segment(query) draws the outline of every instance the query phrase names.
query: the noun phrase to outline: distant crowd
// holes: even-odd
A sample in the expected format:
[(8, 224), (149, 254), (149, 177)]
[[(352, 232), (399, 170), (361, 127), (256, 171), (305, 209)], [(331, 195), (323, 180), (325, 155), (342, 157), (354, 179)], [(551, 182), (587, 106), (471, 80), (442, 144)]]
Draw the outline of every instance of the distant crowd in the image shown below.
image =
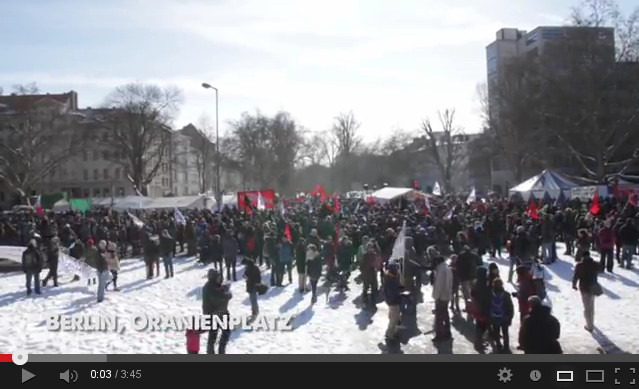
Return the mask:
[[(105, 208), (84, 213), (72, 212), (39, 216), (32, 213), (6, 214), (0, 216), (0, 245), (28, 246), (23, 255), (27, 294), (42, 292), (42, 287), (59, 285), (57, 270), (61, 251), (95, 269), (95, 277), (87, 279), (89, 284), (97, 283), (97, 301), (103, 301), (109, 286), (116, 292), (121, 259), (139, 257), (146, 263), (146, 278), (160, 277), (160, 261), (163, 265), (165, 278), (174, 277), (173, 260), (179, 253), (211, 266), (203, 293), (203, 314), (229, 315), (230, 283), (237, 281), (238, 259), (245, 266), (244, 277), (254, 317), (259, 314), (258, 298), (270, 288), (295, 283), (299, 293), (311, 292), (311, 303), (317, 302), (318, 282), (341, 291), (353, 286), (349, 281), (354, 270), (361, 285), (362, 310), (375, 310), (381, 297), (388, 306), (388, 326), (384, 338), (389, 353), (398, 350), (405, 324), (421, 305), (423, 286), (430, 284), (434, 302), (435, 344), (451, 341), (450, 314), (464, 316), (475, 328), (475, 348), (478, 352), (511, 353), (509, 331), (515, 312), (513, 297), (516, 301), (521, 322), (516, 346), (526, 353), (560, 353), (560, 324), (545, 303), (544, 266), (551, 266), (558, 259), (556, 242), (564, 242), (567, 254), (576, 261), (573, 286), (580, 291), (584, 306), (585, 330), (593, 331), (595, 297), (602, 293), (596, 276), (603, 271), (613, 272), (616, 266), (631, 268), (639, 239), (639, 214), (633, 205), (613, 199), (603, 200), (598, 215), (589, 214), (588, 205), (577, 200), (563, 204), (542, 204), (537, 215), (526, 211), (526, 202), (493, 198), (470, 203), (460, 196), (431, 197), (429, 203), (402, 200), (381, 205), (361, 200), (340, 199), (339, 209), (331, 200), (323, 202), (316, 198), (290, 202), (276, 210), (241, 212), (234, 208), (216, 212), (208, 210), (182, 210), (185, 223), (177, 223), (174, 210), (137, 213), (135, 218)], [(508, 274), (501, 275), (496, 264), (489, 261), (499, 256), (510, 262)], [(188, 340), (189, 352), (199, 352), (199, 334), (189, 333)], [(217, 351), (224, 354), (230, 333), (222, 331)], [(214, 353), (218, 334), (209, 333), (207, 352)], [(272, 270), (268, 286), (262, 283), (261, 271)], [(514, 282), (516, 293), (506, 292), (505, 284)], [(592, 252), (599, 252), (600, 262), (593, 261)], [(41, 281), (39, 275), (44, 268), (49, 270)]]

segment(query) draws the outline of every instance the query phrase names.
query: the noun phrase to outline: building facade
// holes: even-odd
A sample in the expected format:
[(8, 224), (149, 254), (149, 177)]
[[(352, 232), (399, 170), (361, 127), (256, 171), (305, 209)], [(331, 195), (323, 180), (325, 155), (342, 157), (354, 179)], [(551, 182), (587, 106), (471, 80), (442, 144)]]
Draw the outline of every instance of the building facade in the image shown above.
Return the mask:
[[(108, 138), (113, 135), (100, 119), (110, 113), (111, 109), (78, 108), (78, 93), (71, 91), (62, 94), (14, 95), (0, 96), (0, 141), (7, 142), (19, 121), (35, 112), (43, 117), (53, 116), (64, 118), (78, 136), (73, 151), (32, 185), (27, 195), (37, 196), (63, 192), (70, 198), (99, 198), (120, 197), (138, 194), (122, 163), (113, 161), (126, 160), (126, 153), (114, 149)], [(173, 131), (169, 128), (165, 128), (170, 138), (170, 144), (164, 152), (163, 161), (154, 177), (146, 188), (148, 197), (179, 196), (196, 195), (202, 193), (198, 172), (196, 167), (197, 143), (203, 141), (194, 136), (197, 132), (194, 126), (188, 130)], [(227, 192), (242, 188), (238, 173), (234, 170), (223, 167), (221, 177), (222, 188)], [(7, 210), (19, 200), (17, 192), (0, 179), (0, 207)], [(205, 192), (213, 192), (215, 170), (212, 164), (206, 171), (208, 184)], [(155, 164), (151, 157), (147, 164), (149, 169)], [(44, 146), (41, 154), (46, 155), (47, 151)], [(210, 147), (214, 150), (215, 144)]]
[[(496, 40), (486, 47), (487, 85), (489, 112), (490, 117), (499, 117), (498, 108), (494, 96), (495, 83), (499, 80), (505, 66), (509, 64), (514, 59), (539, 60), (548, 46), (553, 43), (568, 43), (576, 37), (586, 37), (596, 42), (597, 46), (604, 49), (598, 52), (605, 56), (612, 64), (615, 60), (615, 41), (613, 28), (595, 27), (560, 26), (540, 26), (529, 32), (513, 28), (503, 28), (496, 32)], [(497, 154), (490, 160), (490, 188), (501, 194), (507, 193), (508, 189), (518, 184), (515, 174), (508, 161), (503, 155)], [(550, 167), (562, 170), (574, 170), (569, 154), (552, 162), (555, 166)], [(527, 172), (532, 175), (539, 172)]]

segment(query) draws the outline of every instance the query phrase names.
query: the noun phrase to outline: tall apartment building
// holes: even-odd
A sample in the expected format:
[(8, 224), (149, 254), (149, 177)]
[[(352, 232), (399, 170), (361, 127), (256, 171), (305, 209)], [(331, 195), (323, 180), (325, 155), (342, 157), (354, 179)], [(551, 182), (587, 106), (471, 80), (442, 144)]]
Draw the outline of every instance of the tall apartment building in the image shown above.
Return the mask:
[[(548, 45), (560, 41), (567, 42), (576, 36), (586, 36), (597, 40), (596, 44), (605, 49), (601, 51), (612, 63), (615, 59), (615, 41), (613, 28), (595, 27), (560, 26), (540, 26), (529, 32), (515, 28), (504, 28), (497, 31), (495, 41), (489, 44), (486, 48), (487, 78), (487, 87), (489, 106), (492, 115), (498, 115), (493, 104), (489, 103), (494, 100), (494, 84), (499, 78), (505, 66), (514, 58), (539, 58), (538, 55), (542, 54)], [(491, 162), (491, 187), (495, 190), (504, 193), (511, 187), (517, 184), (514, 174), (507, 161), (503, 157), (497, 156)]]

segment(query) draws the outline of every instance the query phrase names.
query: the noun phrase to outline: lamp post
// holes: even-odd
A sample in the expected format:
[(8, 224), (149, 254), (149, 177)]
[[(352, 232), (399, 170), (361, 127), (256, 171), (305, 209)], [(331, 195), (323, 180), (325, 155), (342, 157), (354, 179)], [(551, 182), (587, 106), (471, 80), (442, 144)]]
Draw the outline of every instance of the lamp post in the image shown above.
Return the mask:
[(221, 161), (219, 149), (219, 131), (218, 98), (218, 89), (215, 87), (207, 83), (202, 83), (202, 87), (206, 89), (213, 89), (215, 92), (215, 118), (216, 144), (215, 142), (216, 150), (216, 193), (215, 193), (218, 210), (221, 210), (221, 203), (222, 199), (221, 192), (220, 162)]

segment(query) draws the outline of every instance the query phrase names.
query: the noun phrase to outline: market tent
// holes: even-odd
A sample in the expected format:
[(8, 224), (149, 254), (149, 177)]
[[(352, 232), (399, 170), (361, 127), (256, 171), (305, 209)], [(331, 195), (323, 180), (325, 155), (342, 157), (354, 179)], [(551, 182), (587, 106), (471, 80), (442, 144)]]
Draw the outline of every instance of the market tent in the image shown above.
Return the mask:
[(112, 207), (116, 210), (141, 209), (147, 204), (151, 202), (153, 199), (149, 197), (141, 196), (126, 196), (124, 197), (119, 197), (91, 198), (91, 202), (93, 207)]
[(399, 198), (406, 196), (412, 198), (416, 196), (417, 191), (413, 189), (409, 188), (386, 187), (372, 193), (373, 200), (380, 203), (386, 203)]
[(212, 202), (210, 197), (206, 196), (185, 196), (181, 197), (168, 197), (156, 198), (142, 207), (146, 209), (172, 209), (177, 208), (200, 209), (209, 209)]
[(551, 170), (544, 170), (539, 174), (533, 177), (532, 177), (509, 190), (510, 195), (520, 194), (526, 202), (528, 201), (531, 195), (536, 199), (540, 199), (547, 195), (552, 199), (556, 199), (562, 192), (566, 198), (570, 198), (570, 189), (578, 186), (578, 185), (555, 172)]
[(153, 199), (149, 197), (139, 196), (127, 196), (122, 198), (118, 198), (114, 203), (113, 208), (117, 210), (140, 209), (144, 208), (145, 206), (153, 201)]

